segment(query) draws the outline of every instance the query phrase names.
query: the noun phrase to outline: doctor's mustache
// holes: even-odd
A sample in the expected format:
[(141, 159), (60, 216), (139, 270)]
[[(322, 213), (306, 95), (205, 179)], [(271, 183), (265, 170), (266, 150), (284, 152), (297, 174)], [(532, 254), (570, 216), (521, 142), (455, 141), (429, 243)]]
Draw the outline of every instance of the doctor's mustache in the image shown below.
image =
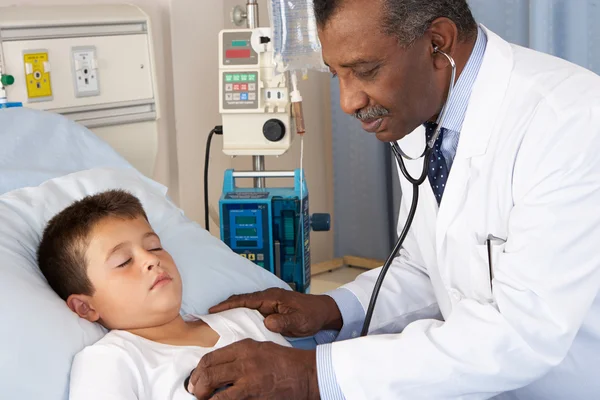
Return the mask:
[(375, 120), (384, 117), (389, 114), (389, 110), (379, 105), (377, 105), (370, 108), (361, 110), (353, 114), (354, 117), (362, 121)]

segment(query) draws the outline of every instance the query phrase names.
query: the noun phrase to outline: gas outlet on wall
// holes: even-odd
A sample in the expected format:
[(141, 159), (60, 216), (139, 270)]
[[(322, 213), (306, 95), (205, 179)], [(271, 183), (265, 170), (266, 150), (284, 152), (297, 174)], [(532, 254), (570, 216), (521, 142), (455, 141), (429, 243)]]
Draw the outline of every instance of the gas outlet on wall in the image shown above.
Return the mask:
[(96, 96), (100, 95), (100, 90), (98, 72), (98, 63), (96, 55), (96, 48), (92, 46), (86, 47), (76, 47), (72, 48), (72, 58), (74, 82), (75, 93), (76, 97), (83, 97)]
[(51, 69), (48, 50), (25, 50), (23, 53), (23, 60), (25, 72), (25, 77), (28, 100), (30, 102), (52, 101), (53, 97), (51, 79)]

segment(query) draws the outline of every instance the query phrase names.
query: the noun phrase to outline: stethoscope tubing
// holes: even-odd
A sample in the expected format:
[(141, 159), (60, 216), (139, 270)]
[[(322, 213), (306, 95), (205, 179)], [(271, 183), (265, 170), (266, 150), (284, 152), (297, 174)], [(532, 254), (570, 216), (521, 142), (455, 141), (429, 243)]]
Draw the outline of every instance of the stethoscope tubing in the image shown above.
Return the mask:
[[(399, 237), (391, 253), (388, 257), (381, 271), (375, 284), (367, 311), (365, 315), (365, 319), (361, 333), (362, 337), (367, 336), (380, 290), (386, 275), (390, 267), (402, 246), (411, 227), (415, 216), (418, 204), (419, 192), (419, 186), (427, 179), (430, 162), (430, 155), (441, 130), (443, 121), (454, 89), (457, 69), (454, 59), (450, 55), (440, 50), (436, 45), (434, 52), (442, 55), (447, 58), (452, 69), (448, 92), (445, 103), (437, 118), (435, 131), (431, 139), (426, 142), (425, 149), (419, 157), (413, 158), (404, 153), (397, 142), (390, 142), (391, 148), (402, 174), (413, 187), (412, 201), (407, 220)], [(420, 176), (417, 178), (412, 177), (405, 165), (404, 159), (411, 160), (417, 160), (424, 157), (423, 164), (423, 169)]]

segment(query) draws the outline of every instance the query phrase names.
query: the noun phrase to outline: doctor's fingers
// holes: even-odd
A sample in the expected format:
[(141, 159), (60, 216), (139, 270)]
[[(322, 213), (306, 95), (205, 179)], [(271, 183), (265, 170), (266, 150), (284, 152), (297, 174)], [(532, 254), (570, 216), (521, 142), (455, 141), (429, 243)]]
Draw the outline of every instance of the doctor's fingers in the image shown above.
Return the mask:
[(255, 356), (260, 355), (266, 342), (260, 342), (250, 339), (245, 339), (211, 352), (203, 356), (198, 364), (198, 369), (205, 369), (218, 366), (224, 364), (236, 363), (236, 366), (241, 361), (254, 361)]
[(215, 391), (235, 382), (243, 376), (239, 367), (236, 363), (226, 363), (204, 368), (199, 366), (194, 370), (190, 379), (190, 385), (187, 390), (199, 399), (204, 399), (213, 398), (211, 396)]
[(210, 398), (210, 400), (274, 400), (287, 399), (280, 394), (274, 393), (266, 394), (261, 392), (259, 387), (248, 379), (242, 379), (233, 386), (229, 387), (222, 391), (220, 391)]
[(241, 308), (241, 307), (258, 310), (262, 314), (265, 316), (278, 312), (277, 307), (286, 291), (282, 289), (273, 288), (264, 291), (247, 294), (237, 295), (232, 296), (215, 306), (209, 309), (209, 313), (216, 313), (236, 308)]
[(307, 337), (316, 334), (319, 330), (308, 315), (296, 311), (292, 311), (288, 314), (274, 314), (266, 317), (264, 323), (267, 329), (268, 329), (272, 332), (291, 337)]
[(241, 355), (245, 353), (245, 349), (253, 346), (256, 342), (250, 339), (244, 339), (244, 340), (236, 342), (206, 354), (202, 357), (198, 364), (198, 369), (204, 369), (234, 362), (239, 359)]
[(215, 394), (214, 396), (210, 397), (210, 400), (249, 400), (255, 398), (248, 395), (244, 387), (238, 386), (232, 386), (220, 392)]

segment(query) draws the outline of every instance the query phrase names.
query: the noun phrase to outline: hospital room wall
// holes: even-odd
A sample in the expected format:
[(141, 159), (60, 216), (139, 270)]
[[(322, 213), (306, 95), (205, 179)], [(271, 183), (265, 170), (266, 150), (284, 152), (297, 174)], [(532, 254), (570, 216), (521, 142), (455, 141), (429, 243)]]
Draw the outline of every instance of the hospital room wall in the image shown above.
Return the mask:
[[(170, 15), (169, 11), (171, 0), (122, 0), (123, 3), (135, 4), (144, 10), (150, 17), (152, 26), (157, 75), (157, 81), (158, 95), (160, 100), (159, 111), (161, 117), (159, 121), (159, 143), (154, 179), (170, 187), (170, 196), (176, 202), (180, 202), (178, 189), (179, 181), (174, 114), (174, 96), (171, 54)], [(116, 4), (120, 0), (0, 0), (0, 6), (51, 5), (59, 4), (63, 5), (78, 4)]]
[[(197, 221), (204, 221), (202, 178), (206, 140), (211, 129), (221, 121), (218, 111), (218, 50), (217, 35), (222, 28), (234, 28), (230, 21), (229, 12), (236, 4), (245, 5), (246, 0), (172, 0), (171, 7), (173, 67), (175, 91), (175, 118), (176, 122), (181, 206), (191, 218)], [(301, 82), (307, 128), (304, 163), (310, 199), (310, 212), (333, 212), (333, 195), (329, 77), (325, 74), (311, 73), (309, 80)], [(222, 137), (214, 137), (212, 144), (209, 187), (209, 203), (215, 214), (218, 209), (218, 202), (221, 192), (223, 171), (228, 168), (251, 170), (251, 157), (243, 157), (232, 159), (222, 153)], [(330, 260), (333, 255), (333, 232), (312, 233), (312, 261), (317, 262)], [(300, 143), (297, 139), (289, 152), (280, 158), (267, 157), (265, 163), (268, 170), (290, 170), (299, 167)], [(267, 0), (259, 0), (261, 26), (268, 24)], [(213, 234), (218, 235), (218, 225), (213, 220), (210, 227)], [(275, 185), (289, 183), (276, 181)]]

